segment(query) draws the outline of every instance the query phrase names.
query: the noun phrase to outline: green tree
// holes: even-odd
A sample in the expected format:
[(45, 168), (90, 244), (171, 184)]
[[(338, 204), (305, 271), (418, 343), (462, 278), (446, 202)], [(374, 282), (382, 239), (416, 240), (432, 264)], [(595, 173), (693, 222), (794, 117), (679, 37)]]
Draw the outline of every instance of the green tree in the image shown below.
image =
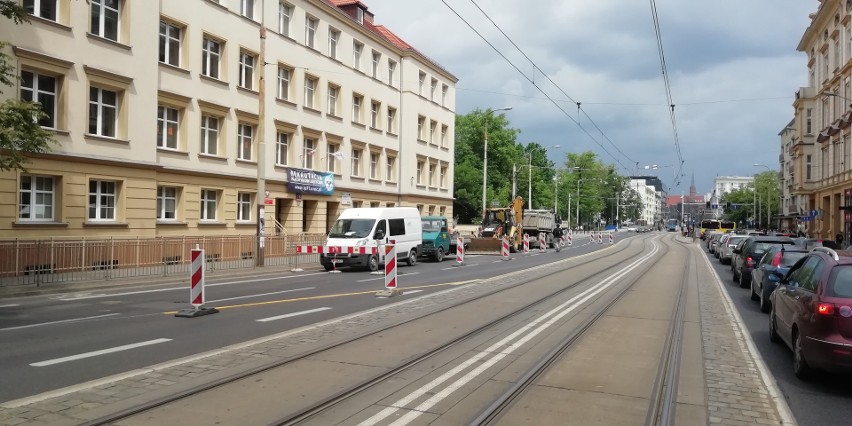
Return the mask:
[[(46, 116), (40, 104), (16, 99), (9, 99), (0, 104), (0, 172), (12, 170), (25, 170), (24, 164), (28, 162), (29, 155), (48, 151), (54, 141), (51, 132), (45, 130), (37, 123)], [(0, 42), (0, 84), (7, 87), (13, 87), (18, 78), (15, 65), (7, 53), (8, 43)], [(18, 24), (29, 22), (26, 11), (15, 0), (0, 0), (0, 14)], [(0, 94), (5, 93), (0, 88)]]
[(740, 226), (745, 226), (751, 219), (754, 210), (752, 206), (754, 198), (754, 192), (752, 186), (740, 188), (731, 191), (725, 194), (722, 201), (724, 206), (728, 203), (740, 206), (737, 208), (726, 208), (724, 211), (724, 219), (735, 222)]

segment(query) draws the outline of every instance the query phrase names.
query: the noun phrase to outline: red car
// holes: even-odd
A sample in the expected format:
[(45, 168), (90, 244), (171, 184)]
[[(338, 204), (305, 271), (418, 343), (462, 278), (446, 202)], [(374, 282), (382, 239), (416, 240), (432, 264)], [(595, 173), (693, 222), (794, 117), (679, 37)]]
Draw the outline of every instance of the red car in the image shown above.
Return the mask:
[(796, 376), (803, 379), (811, 377), (815, 369), (837, 372), (852, 373), (852, 251), (837, 251), (824, 247), (816, 248), (793, 265), (783, 278), (779, 272), (771, 273), (772, 280), (778, 280), (778, 286), (771, 296), (771, 311), (769, 321), (770, 339), (774, 342), (784, 341), (793, 351), (793, 365)]

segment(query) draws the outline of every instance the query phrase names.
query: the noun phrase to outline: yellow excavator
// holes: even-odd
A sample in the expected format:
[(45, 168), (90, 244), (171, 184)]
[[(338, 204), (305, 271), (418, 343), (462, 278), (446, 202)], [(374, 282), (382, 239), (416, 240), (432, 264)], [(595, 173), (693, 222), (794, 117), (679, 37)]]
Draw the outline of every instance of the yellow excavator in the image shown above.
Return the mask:
[(500, 255), (503, 237), (508, 235), (510, 251), (517, 252), (522, 243), (523, 231), (522, 226), (523, 220), (523, 201), (522, 197), (517, 197), (507, 207), (487, 208), (483, 213), (483, 219), (481, 225), (481, 233), (476, 237), (471, 238), (467, 254), (493, 254)]

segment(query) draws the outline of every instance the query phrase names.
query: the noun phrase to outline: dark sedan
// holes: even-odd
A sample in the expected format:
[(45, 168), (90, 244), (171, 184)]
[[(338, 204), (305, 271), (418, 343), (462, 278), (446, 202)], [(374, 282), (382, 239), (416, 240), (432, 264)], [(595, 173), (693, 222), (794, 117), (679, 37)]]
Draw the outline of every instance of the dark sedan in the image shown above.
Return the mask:
[(770, 279), (770, 273), (775, 272), (784, 275), (788, 272), (790, 267), (807, 254), (808, 250), (802, 247), (786, 245), (770, 247), (763, 256), (757, 266), (752, 272), (751, 289), (751, 300), (759, 301), (761, 311), (767, 313), (771, 311), (770, 296), (777, 286), (777, 282)]
[(751, 236), (742, 242), (742, 246), (739, 246), (733, 250), (737, 255), (733, 267), (734, 281), (739, 282), (740, 288), (746, 288), (750, 285), (751, 277), (751, 272), (766, 250), (772, 246), (784, 244), (793, 245), (794, 243), (792, 239), (788, 237), (766, 236)]
[(793, 351), (793, 365), (796, 376), (803, 379), (811, 377), (815, 368), (835, 372), (852, 372), (852, 251), (836, 251), (826, 248), (816, 248), (794, 265), (785, 277), (777, 273), (772, 274), (773, 279), (779, 280), (778, 288), (771, 295), (772, 309), (769, 319), (769, 335), (773, 342), (785, 342)]

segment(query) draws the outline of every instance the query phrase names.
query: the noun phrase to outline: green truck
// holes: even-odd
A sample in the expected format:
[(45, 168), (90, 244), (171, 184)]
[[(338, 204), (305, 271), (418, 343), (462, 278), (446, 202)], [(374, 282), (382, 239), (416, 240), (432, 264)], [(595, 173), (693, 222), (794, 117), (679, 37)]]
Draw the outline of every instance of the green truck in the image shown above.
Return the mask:
[(448, 222), (446, 218), (442, 216), (425, 216), (421, 218), (422, 224), (422, 248), (421, 255), (429, 257), (437, 262), (441, 262), (446, 254), (450, 252), (451, 238), (448, 229)]

